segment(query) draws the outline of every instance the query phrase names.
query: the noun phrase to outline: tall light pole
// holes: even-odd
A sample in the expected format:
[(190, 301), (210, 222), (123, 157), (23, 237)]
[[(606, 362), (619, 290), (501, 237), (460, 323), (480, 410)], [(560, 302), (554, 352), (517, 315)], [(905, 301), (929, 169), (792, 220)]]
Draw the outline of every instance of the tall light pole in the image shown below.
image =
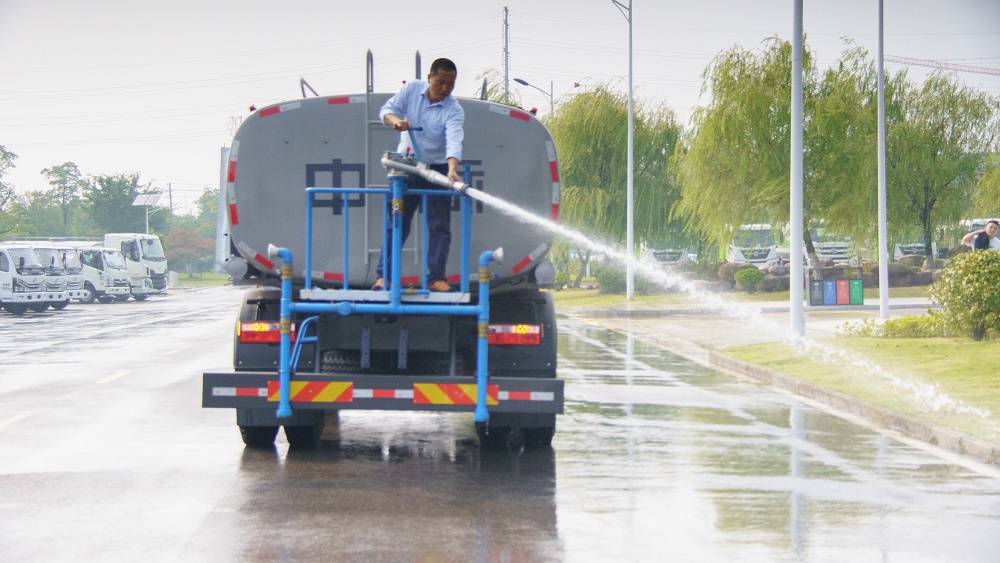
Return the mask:
[(156, 193), (151, 194), (139, 194), (133, 201), (132, 206), (145, 206), (145, 230), (146, 234), (149, 234), (149, 217), (160, 209), (150, 212), (150, 207), (154, 206), (159, 200), (162, 194)]
[(633, 149), (634, 132), (633, 113), (632, 29), (632, 1), (630, 0), (627, 7), (617, 0), (610, 0), (622, 12), (629, 24), (628, 102), (628, 137), (627, 160), (627, 254), (629, 259), (627, 263), (627, 286), (626, 299), (630, 301), (634, 298), (634, 235), (633, 212), (634, 200), (633, 196), (634, 190), (633, 163), (634, 154)]
[(518, 83), (522, 85), (531, 87), (541, 92), (545, 96), (547, 97), (550, 103), (550, 116), (554, 114), (554, 104), (553, 87), (553, 83), (554, 82), (550, 81), (550, 91), (546, 92), (542, 89), (538, 87), (533, 85), (522, 79), (518, 78), (514, 78), (513, 80)]
[(803, 144), (803, 92), (802, 79), (803, 57), (802, 22), (803, 0), (794, 0), (793, 12), (792, 83), (791, 106), (790, 159), (790, 332), (801, 339), (805, 330), (803, 305), (803, 286), (805, 279), (803, 271), (804, 209)]
[(883, 0), (879, 0), (878, 7), (878, 62), (877, 66), (878, 78), (877, 85), (878, 97), (877, 108), (878, 116), (877, 143), (878, 179), (877, 183), (878, 219), (879, 264), (879, 288), (880, 318), (884, 320), (889, 318), (888, 311), (889, 285), (888, 270), (887, 202), (886, 181), (886, 143), (884, 89), (884, 13)]

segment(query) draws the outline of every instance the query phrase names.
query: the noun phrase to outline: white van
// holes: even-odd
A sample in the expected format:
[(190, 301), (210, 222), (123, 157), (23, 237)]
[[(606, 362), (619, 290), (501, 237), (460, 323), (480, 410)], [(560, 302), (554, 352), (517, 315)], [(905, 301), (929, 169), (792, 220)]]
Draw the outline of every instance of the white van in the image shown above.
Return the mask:
[(99, 247), (78, 247), (78, 254), (85, 278), (83, 295), (79, 299), (81, 303), (92, 303), (97, 300), (104, 304), (116, 300), (127, 300), (130, 294), (129, 279), (124, 257), (121, 252), (115, 249), (97, 246)]
[(141, 301), (150, 296), (164, 293), (167, 287), (167, 263), (161, 242), (156, 235), (135, 233), (109, 233), (104, 236), (104, 246), (119, 250), (124, 255), (130, 283), (131, 293), (134, 299)]
[(46, 281), (45, 271), (32, 248), (24, 245), (2, 244), (0, 248), (0, 305), (9, 312), (16, 315), (21, 315), (28, 311), (29, 306), (45, 302), (43, 291)]

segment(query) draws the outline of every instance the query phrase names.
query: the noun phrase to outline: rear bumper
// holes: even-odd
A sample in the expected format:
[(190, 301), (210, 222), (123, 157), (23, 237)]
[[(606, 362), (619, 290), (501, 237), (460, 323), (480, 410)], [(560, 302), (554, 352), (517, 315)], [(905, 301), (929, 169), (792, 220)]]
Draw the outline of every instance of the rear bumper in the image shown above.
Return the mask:
[[(476, 386), (474, 377), (426, 376), (407, 376), (310, 374), (295, 376), (290, 385), (290, 402), (293, 409), (339, 410), (400, 410), (474, 412), (476, 405)], [(203, 378), (203, 408), (223, 408), (278, 409), (278, 375), (274, 373), (204, 373)], [(559, 414), (563, 412), (564, 382), (558, 379), (509, 378), (490, 378), (487, 388), (487, 408), (489, 412), (511, 413)]]

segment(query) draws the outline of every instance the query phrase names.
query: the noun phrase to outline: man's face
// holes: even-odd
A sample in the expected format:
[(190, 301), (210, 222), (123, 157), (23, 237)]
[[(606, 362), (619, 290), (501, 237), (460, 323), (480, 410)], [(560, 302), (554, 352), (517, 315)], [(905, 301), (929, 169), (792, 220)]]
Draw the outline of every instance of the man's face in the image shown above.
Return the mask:
[(988, 223), (985, 228), (985, 232), (992, 238), (995, 237), (999, 229), (998, 228), (997, 224), (993, 223)]
[(431, 103), (436, 103), (441, 101), (450, 95), (454, 88), (457, 75), (456, 71), (450, 71), (438, 70), (436, 73), (428, 75), (429, 88), (428, 93), (429, 99)]

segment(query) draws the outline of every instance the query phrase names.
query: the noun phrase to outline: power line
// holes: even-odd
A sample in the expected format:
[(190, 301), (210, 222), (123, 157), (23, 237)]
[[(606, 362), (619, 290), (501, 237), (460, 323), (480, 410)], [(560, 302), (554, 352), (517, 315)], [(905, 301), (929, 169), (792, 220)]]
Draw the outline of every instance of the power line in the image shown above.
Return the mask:
[(973, 73), (1000, 76), (1000, 69), (959, 64), (940, 61), (897, 56), (885, 55), (884, 58), (886, 61), (904, 64), (920, 66)]

